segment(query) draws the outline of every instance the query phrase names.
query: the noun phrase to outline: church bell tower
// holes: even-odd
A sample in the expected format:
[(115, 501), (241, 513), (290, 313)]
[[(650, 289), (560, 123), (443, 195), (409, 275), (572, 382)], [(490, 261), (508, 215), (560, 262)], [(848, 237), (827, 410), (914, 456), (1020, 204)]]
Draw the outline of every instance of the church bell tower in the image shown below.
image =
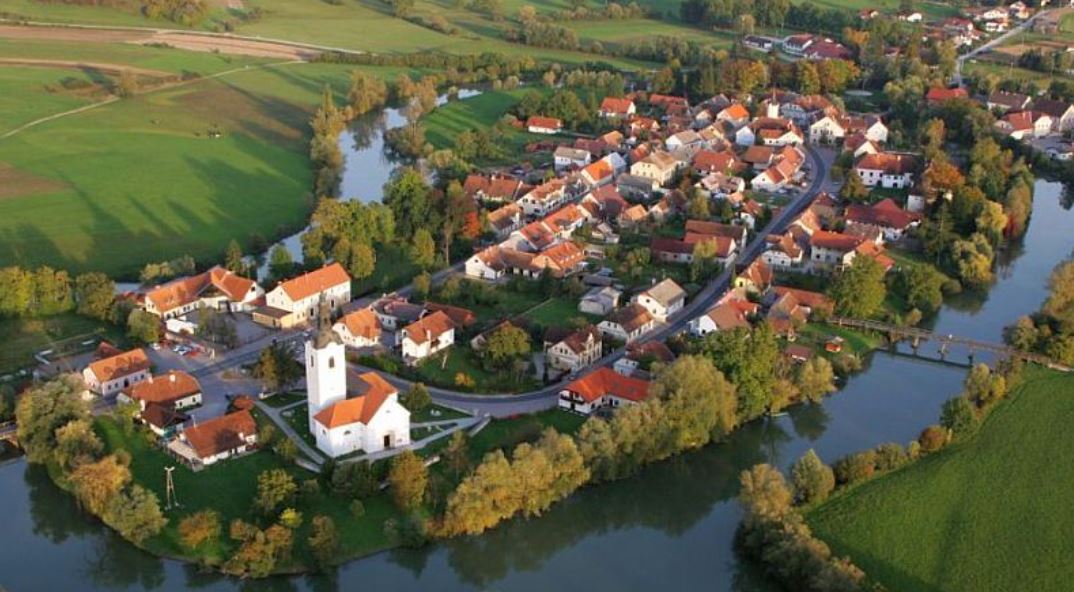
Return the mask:
[(347, 395), (345, 347), (332, 328), (329, 308), (323, 300), (320, 304), (316, 334), (305, 343), (305, 357), (309, 420), (310, 431), (315, 430), (313, 417), (323, 409), (345, 399)]

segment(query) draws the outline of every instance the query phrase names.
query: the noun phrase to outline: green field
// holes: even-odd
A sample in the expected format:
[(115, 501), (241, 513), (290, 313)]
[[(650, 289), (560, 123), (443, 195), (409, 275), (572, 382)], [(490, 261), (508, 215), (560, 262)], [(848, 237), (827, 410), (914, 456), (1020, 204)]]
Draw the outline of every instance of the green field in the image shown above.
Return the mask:
[(24, 319), (6, 318), (0, 319), (0, 341), (3, 345), (0, 349), (0, 375), (5, 374), (34, 365), (34, 354), (43, 350), (55, 348), (65, 342), (76, 342), (95, 337), (105, 337), (122, 346), (123, 333), (112, 325), (71, 313), (67, 313), (40, 318), (28, 318)]
[[(486, 130), (496, 124), (527, 92), (542, 92), (546, 89), (521, 88), (510, 90), (490, 91), (470, 98), (454, 101), (436, 109), (423, 120), (425, 127), (427, 140), (437, 149), (449, 148), (453, 146), (458, 135), (465, 131)], [(478, 164), (510, 164), (517, 163), (528, 156), (524, 152), (525, 145), (532, 142), (549, 140), (549, 136), (529, 133), (520, 129), (508, 129), (498, 143), (503, 149), (503, 157)]]
[[(0, 190), (0, 264), (48, 264), (76, 271), (95, 269), (130, 277), (143, 263), (189, 254), (202, 261), (217, 260), (232, 237), (249, 245), (256, 236), (267, 240), (304, 226), (312, 201), (309, 191), (312, 176), (307, 163), (308, 119), (324, 85), (331, 84), (342, 96), (352, 67), (323, 64), (294, 64), (262, 69), (244, 69), (219, 77), (142, 95), (39, 125), (0, 141), (0, 166), (9, 190)], [(392, 77), (403, 70), (393, 68), (368, 68), (372, 73)], [(210, 130), (220, 130), (221, 138), (209, 138)]]
[(1074, 515), (1070, 511), (1069, 493), (1074, 486), (1074, 475), (1062, 458), (1074, 445), (1074, 435), (1064, 419), (1074, 415), (1074, 377), (1034, 368), (1027, 372), (1027, 381), (993, 411), (976, 436), (904, 469), (866, 483), (828, 501), (807, 514), (816, 534), (840, 554), (846, 554), (870, 576), (891, 591), (945, 591), (1032, 590), (1040, 592), (1069, 590), (1074, 579), (1074, 565), (1070, 561)]
[(629, 20), (598, 20), (569, 22), (564, 25), (577, 32), (579, 39), (605, 42), (634, 42), (657, 36), (665, 36), (709, 45), (715, 48), (729, 49), (733, 43), (736, 36), (731, 32), (720, 30), (711, 31), (687, 26), (678, 22), (647, 19), (631, 19)]
[(0, 67), (0, 133), (4, 132), (39, 118), (86, 105), (100, 99), (102, 93), (89, 91), (85, 92), (51, 91), (46, 90), (46, 86), (52, 87), (59, 84), (66, 79), (76, 80), (84, 84), (93, 84), (93, 79), (84, 72), (45, 68), (17, 67)]

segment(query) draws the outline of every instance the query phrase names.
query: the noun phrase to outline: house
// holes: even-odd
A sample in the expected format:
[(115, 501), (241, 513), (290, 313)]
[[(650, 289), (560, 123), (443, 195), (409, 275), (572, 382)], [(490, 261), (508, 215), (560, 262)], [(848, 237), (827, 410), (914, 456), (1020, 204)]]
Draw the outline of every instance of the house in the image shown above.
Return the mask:
[(866, 187), (880, 186), (889, 189), (893, 188), (902, 189), (911, 187), (914, 182), (914, 172), (917, 167), (917, 159), (915, 155), (900, 153), (884, 153), (867, 154), (854, 164), (853, 169), (859, 176)]
[(624, 118), (634, 115), (637, 111), (634, 102), (629, 99), (625, 98), (605, 97), (602, 102), (599, 111), (600, 118)]
[(652, 106), (663, 109), (668, 114), (684, 112), (689, 109), (689, 103), (685, 97), (674, 96), (656, 93), (653, 93), (648, 96), (648, 103)]
[(564, 241), (543, 250), (534, 256), (531, 265), (536, 271), (535, 277), (539, 277), (543, 273), (547, 273), (556, 278), (562, 278), (581, 271), (585, 265), (585, 252), (574, 243), (569, 241)]
[(726, 122), (736, 129), (740, 128), (748, 124), (750, 117), (750, 113), (748, 109), (740, 103), (733, 103), (718, 112), (715, 117), (716, 121)]
[(1029, 96), (1024, 94), (1001, 91), (990, 93), (986, 100), (986, 107), (991, 110), (997, 111), (1003, 113), (1010, 111), (1021, 111), (1027, 109), (1031, 100)]
[(474, 174), (469, 174), (464, 182), (463, 189), (467, 196), (477, 201), (488, 202), (513, 202), (533, 188), (515, 178), (495, 175), (489, 176)]
[(767, 52), (771, 51), (774, 47), (774, 43), (772, 39), (755, 35), (748, 35), (743, 38), (743, 44), (748, 48), (760, 51)]
[(110, 396), (146, 380), (150, 377), (150, 362), (144, 350), (139, 348), (119, 353), (91, 362), (82, 372), (83, 380), (87, 388), (91, 393), (102, 396)]
[(668, 364), (674, 361), (676, 355), (661, 341), (649, 341), (644, 343), (628, 345), (624, 356), (617, 360), (613, 366), (614, 371), (625, 376), (631, 376), (644, 379), (648, 377), (654, 363)]
[(555, 243), (558, 239), (556, 232), (542, 220), (538, 220), (525, 225), (511, 234), (500, 246), (507, 246), (528, 252), (537, 252)]
[(560, 330), (551, 330), (545, 336), (545, 351), (548, 367), (556, 371), (573, 373), (591, 365), (602, 357), (602, 344), (601, 333), (596, 327), (589, 326), (564, 334)]
[(848, 228), (854, 225), (865, 225), (877, 227), (882, 231), (886, 241), (896, 241), (902, 238), (908, 230), (918, 225), (923, 217), (919, 214), (907, 211), (898, 206), (891, 198), (886, 198), (875, 204), (871, 205), (852, 204), (847, 207), (844, 215)]
[(615, 187), (622, 196), (627, 197), (632, 197), (645, 200), (650, 199), (654, 191), (659, 188), (659, 184), (653, 179), (639, 176), (627, 173), (620, 175), (615, 179)]
[(880, 16), (882, 13), (878, 10), (874, 8), (864, 8), (860, 9), (858, 15), (860, 20), (871, 20)]
[(937, 106), (949, 100), (964, 99), (968, 99), (968, 93), (965, 88), (959, 87), (952, 88), (936, 87), (931, 87), (926, 94), (926, 101), (931, 106)]
[(959, 35), (973, 35), (975, 32), (975, 27), (972, 20), (958, 17), (952, 17), (944, 20), (941, 26), (945, 33), (952, 36)]
[(402, 337), (402, 328), (419, 319), (426, 313), (425, 307), (419, 304), (411, 303), (404, 297), (388, 296), (374, 302), (371, 308), (376, 315), (381, 327), (382, 333), (381, 341), (392, 348), (400, 344)]
[(748, 237), (748, 231), (744, 226), (725, 224), (715, 222), (691, 219), (686, 221), (684, 229), (687, 236), (692, 234), (716, 237), (725, 237), (734, 241), (738, 244), (745, 244)]
[(1043, 99), (1036, 99), (1032, 105), (1032, 111), (1048, 115), (1052, 120), (1052, 132), (1063, 133), (1074, 128), (1074, 104), (1059, 100)]
[(737, 252), (738, 242), (725, 236), (714, 236), (692, 233), (682, 239), (668, 238), (655, 238), (651, 240), (650, 249), (653, 257), (665, 263), (680, 263), (687, 264), (693, 262), (696, 244), (702, 242), (715, 242), (715, 261), (723, 265), (732, 262)]
[(815, 41), (806, 48), (802, 55), (807, 59), (812, 60), (831, 60), (835, 59), (844, 60), (849, 60), (853, 58), (852, 52), (844, 45), (830, 38), (824, 38)]
[(219, 266), (215, 267), (201, 274), (177, 279), (152, 289), (145, 293), (145, 311), (166, 320), (178, 317), (203, 307), (226, 311), (241, 312), (250, 311), (253, 307), (253, 302), (263, 296), (264, 292), (256, 282), (233, 273)]
[(636, 303), (632, 303), (615, 311), (607, 318), (600, 323), (598, 327), (602, 334), (609, 337), (623, 342), (630, 343), (645, 333), (654, 328), (656, 321), (646, 308)]
[(750, 182), (751, 188), (755, 190), (773, 192), (780, 190), (788, 183), (795, 180), (804, 161), (804, 155), (797, 147), (787, 146), (780, 154), (777, 162), (754, 177)]
[(672, 179), (678, 167), (676, 159), (666, 152), (656, 152), (635, 163), (630, 168), (630, 173), (635, 176), (649, 179), (659, 186), (667, 185)]
[(771, 286), (774, 276), (772, 270), (766, 262), (762, 259), (756, 259), (736, 276), (732, 284), (734, 288), (744, 290), (748, 293), (758, 294), (763, 293)]
[(776, 152), (773, 147), (752, 145), (739, 155), (739, 159), (750, 166), (755, 171), (763, 171), (775, 162), (776, 156)]
[(622, 375), (607, 367), (600, 367), (584, 376), (567, 384), (559, 393), (559, 408), (588, 415), (604, 407), (616, 408), (620, 406), (638, 403), (648, 398), (650, 382)]
[(117, 397), (118, 402), (137, 404), (139, 412), (143, 412), (148, 406), (159, 405), (176, 410), (180, 410), (200, 405), (202, 401), (201, 387), (197, 380), (187, 372), (173, 370), (163, 375), (157, 376), (150, 375), (147, 379), (136, 384), (120, 393)]
[(340, 263), (336, 262), (280, 283), (266, 295), (266, 306), (254, 310), (253, 317), (256, 322), (275, 328), (289, 328), (315, 318), (321, 301), (326, 303), (330, 310), (336, 310), (351, 300), (351, 279)]
[(248, 410), (242, 410), (217, 417), (187, 428), (181, 432), (178, 438), (169, 444), (169, 449), (196, 466), (208, 466), (231, 457), (240, 455), (255, 448), (258, 435), (256, 422)]
[(380, 344), (382, 329), (380, 319), (371, 307), (366, 307), (351, 312), (345, 315), (333, 325), (333, 329), (346, 346), (354, 348), (360, 348), (373, 347)]
[(729, 331), (738, 328), (750, 329), (749, 318), (756, 315), (759, 308), (757, 304), (744, 300), (731, 298), (723, 300), (700, 316), (690, 321), (689, 328), (691, 334), (698, 337), (719, 331)]
[(558, 146), (553, 154), (554, 158), (554, 166), (557, 171), (560, 171), (583, 167), (590, 163), (592, 156), (591, 151), (565, 146)]
[(921, 12), (913, 10), (902, 10), (896, 13), (896, 18), (900, 21), (911, 23), (918, 23), (923, 20), (923, 16)]
[(825, 115), (809, 125), (808, 129), (809, 133), (809, 139), (811, 143), (832, 143), (845, 137), (846, 131), (840, 122), (838, 118), (830, 115)]
[(665, 139), (665, 148), (669, 151), (673, 152), (679, 150), (699, 148), (703, 143), (700, 135), (695, 130), (685, 130), (674, 134)]
[(1030, 111), (1006, 112), (995, 124), (996, 129), (1006, 134), (1013, 139), (1020, 140), (1027, 138), (1039, 138), (1051, 133), (1053, 126), (1053, 119), (1046, 114)]
[(531, 133), (542, 134), (555, 134), (562, 131), (563, 125), (562, 121), (557, 118), (538, 116), (530, 116), (526, 123), (527, 130)]
[(592, 188), (603, 186), (613, 182), (617, 176), (626, 169), (626, 161), (617, 153), (613, 152), (583, 168), (580, 177), (583, 183)]
[(581, 299), (579, 305), (579, 311), (586, 314), (605, 316), (618, 307), (621, 295), (620, 291), (610, 286), (597, 286), (586, 292)]
[(544, 216), (558, 208), (569, 200), (566, 191), (566, 181), (562, 179), (552, 179), (530, 190), (517, 201), (526, 216)]
[(881, 151), (880, 146), (872, 140), (868, 139), (865, 134), (858, 132), (844, 139), (843, 150), (851, 153), (852, 159), (856, 160), (866, 154), (875, 154)]
[(766, 237), (766, 249), (761, 255), (760, 259), (771, 268), (784, 271), (792, 270), (801, 266), (803, 262), (804, 251), (789, 232), (781, 235), (771, 234)]
[(599, 187), (588, 193), (582, 198), (581, 203), (583, 207), (591, 203), (597, 206), (601, 216), (606, 220), (613, 220), (617, 219), (620, 213), (629, 207), (628, 203), (620, 194), (617, 188), (611, 185), (607, 185)]
[[(757, 141), (766, 146), (776, 146), (797, 145), (803, 143), (804, 138), (792, 120), (780, 117), (757, 117), (746, 127), (736, 131), (736, 143), (743, 145), (750, 145)], [(754, 141), (745, 142), (749, 135), (740, 136), (742, 129), (748, 129), (752, 134)]]
[(878, 144), (884, 143), (888, 140), (889, 128), (885, 125), (881, 116), (876, 114), (867, 114), (863, 115), (846, 115), (838, 117), (840, 123), (848, 137), (860, 134), (866, 139)]
[(806, 50), (814, 43), (814, 36), (809, 34), (790, 35), (784, 39), (781, 44), (782, 48), (786, 53), (797, 56), (801, 56), (805, 54)]
[(472, 311), (465, 308), (447, 304), (432, 302), (427, 302), (423, 305), (427, 313), (438, 312), (442, 312), (447, 315), (453, 324), (458, 329), (464, 329), (471, 326), (476, 322), (477, 318), (476, 314)]
[(488, 213), (486, 216), (489, 226), (498, 239), (502, 239), (508, 236), (522, 227), (523, 215), (522, 208), (516, 203), (512, 202)]
[(741, 196), (746, 186), (744, 179), (736, 176), (728, 176), (717, 172), (713, 172), (702, 178), (695, 186), (706, 192), (713, 199), (736, 199), (731, 196)]
[(717, 151), (709, 150), (700, 150), (693, 155), (691, 164), (695, 172), (700, 175), (705, 175), (711, 173), (732, 174), (730, 173), (739, 172), (744, 168), (744, 164), (740, 161), (732, 151), (728, 150)]
[(149, 403), (138, 414), (138, 418), (157, 436), (164, 439), (170, 439), (183, 429), (186, 424), (190, 420), (190, 416), (169, 405)]
[(668, 278), (635, 295), (630, 301), (642, 306), (656, 319), (661, 322), (666, 322), (668, 318), (683, 308), (686, 298), (686, 291), (670, 278)]
[(428, 357), (452, 345), (455, 339), (455, 326), (447, 314), (442, 311), (436, 311), (421, 318), (403, 328), (402, 355), (405, 362), (410, 365), (414, 365)]
[(851, 264), (858, 248), (862, 243), (867, 242), (865, 238), (848, 234), (825, 231), (817, 231), (810, 238), (810, 259), (813, 266), (819, 269), (826, 268), (840, 268)]

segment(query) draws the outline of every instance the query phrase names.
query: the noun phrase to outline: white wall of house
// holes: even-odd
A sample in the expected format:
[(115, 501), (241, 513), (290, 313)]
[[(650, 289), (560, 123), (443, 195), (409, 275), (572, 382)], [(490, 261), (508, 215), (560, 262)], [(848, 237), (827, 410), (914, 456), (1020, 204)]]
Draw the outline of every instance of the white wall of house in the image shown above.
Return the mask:
[(150, 375), (150, 370), (146, 369), (127, 375), (118, 377), (104, 382), (100, 381), (90, 368), (86, 368), (83, 372), (83, 379), (88, 390), (92, 393), (103, 396), (110, 396), (148, 379)]
[(405, 360), (418, 361), (426, 358), (454, 344), (454, 329), (450, 329), (442, 334), (437, 339), (428, 339), (421, 343), (414, 342), (409, 336), (404, 334), (402, 341), (402, 354)]
[(375, 453), (386, 449), (407, 446), (411, 443), (410, 434), (410, 412), (398, 402), (397, 395), (393, 394), (384, 402), (370, 421), (368, 425), (357, 422), (330, 429), (318, 422), (315, 431), (315, 437), (317, 448), (334, 458), (361, 450), (367, 453)]

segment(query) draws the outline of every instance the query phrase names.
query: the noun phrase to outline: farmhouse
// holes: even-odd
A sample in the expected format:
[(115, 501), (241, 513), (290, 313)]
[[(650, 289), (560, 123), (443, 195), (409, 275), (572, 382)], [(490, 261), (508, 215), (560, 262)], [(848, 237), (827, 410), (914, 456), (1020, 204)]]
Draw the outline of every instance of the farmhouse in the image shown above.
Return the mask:
[(686, 293), (676, 282), (668, 278), (635, 295), (631, 300), (644, 308), (658, 321), (665, 322), (667, 318), (682, 309), (685, 303)]
[(864, 238), (847, 234), (825, 231), (818, 231), (810, 237), (811, 261), (815, 267), (822, 268), (840, 267), (848, 265), (852, 262), (856, 250), (865, 240)]
[(144, 350), (139, 348), (110, 356), (90, 363), (83, 371), (82, 375), (87, 388), (92, 393), (103, 396), (107, 396), (115, 394), (122, 390), (127, 389), (149, 378), (150, 374), (150, 362)]
[(1074, 128), (1074, 104), (1068, 103), (1063, 101), (1046, 99), (1038, 99), (1033, 102), (1032, 109), (1034, 112), (1048, 115), (1052, 120), (1052, 132), (1063, 133)]
[(527, 129), (530, 133), (543, 134), (555, 134), (560, 132), (563, 128), (563, 124), (561, 120), (557, 118), (538, 116), (530, 116), (526, 123)]
[(427, 315), (410, 324), (403, 329), (402, 354), (404, 360), (408, 365), (413, 365), (430, 356), (452, 345), (455, 339), (455, 326), (446, 313), (438, 311)]
[(545, 336), (545, 350), (548, 366), (554, 370), (565, 372), (576, 372), (596, 362), (602, 355), (602, 343), (600, 331), (596, 327), (588, 326), (563, 335), (559, 330), (551, 330)]
[(719, 303), (699, 317), (690, 321), (690, 333), (696, 336), (703, 336), (716, 331), (727, 331), (739, 328), (750, 328), (749, 317), (757, 313), (758, 306), (747, 301), (730, 299)]
[(1029, 111), (1006, 112), (995, 124), (996, 129), (1017, 140), (1028, 138), (1039, 138), (1049, 134), (1053, 127), (1053, 121), (1051, 117), (1044, 113)]
[(656, 152), (633, 164), (630, 169), (631, 174), (635, 176), (652, 180), (657, 185), (665, 185), (671, 181), (678, 167), (678, 164), (675, 158), (667, 152)]
[(197, 380), (186, 372), (173, 370), (161, 376), (150, 376), (145, 380), (122, 392), (117, 397), (118, 401), (126, 403), (137, 403), (140, 412), (146, 410), (148, 406), (158, 405), (177, 410), (183, 409), (201, 404), (202, 398), (201, 387)]
[(488, 213), (486, 216), (489, 226), (498, 238), (503, 239), (515, 231), (521, 228), (522, 224), (522, 209), (518, 204), (512, 202)]
[(467, 196), (478, 201), (503, 202), (513, 202), (533, 188), (514, 178), (494, 175), (490, 176), (471, 174), (465, 179), (463, 189)]
[(914, 181), (914, 172), (917, 166), (917, 159), (914, 155), (899, 153), (885, 153), (865, 154), (853, 167), (866, 187), (880, 186), (889, 189), (894, 188), (901, 189), (911, 187)]
[(896, 241), (902, 238), (906, 231), (920, 223), (922, 216), (917, 213), (909, 212), (901, 208), (889, 197), (873, 205), (865, 205), (853, 204), (848, 206), (844, 215), (848, 228), (855, 225), (865, 225), (880, 228), (886, 241)]
[(351, 279), (340, 263), (336, 262), (281, 283), (266, 295), (266, 306), (254, 310), (253, 317), (256, 322), (277, 328), (289, 328), (315, 318), (322, 300), (333, 312), (351, 300)]
[(634, 102), (629, 99), (624, 98), (606, 97), (602, 102), (599, 111), (599, 115), (604, 118), (624, 118), (635, 114), (637, 110)]
[(382, 328), (380, 320), (371, 307), (367, 307), (356, 310), (345, 315), (333, 326), (333, 330), (347, 347), (357, 348), (373, 347), (380, 343)]
[(237, 275), (219, 266), (217, 266), (201, 274), (177, 279), (148, 291), (145, 296), (145, 310), (165, 320), (178, 317), (203, 307), (235, 312), (251, 310), (253, 302), (263, 295), (263, 290), (254, 281)]
[(986, 105), (988, 109), (1000, 112), (1015, 111), (1021, 111), (1029, 107), (1031, 98), (1025, 94), (998, 91), (989, 95), (986, 100)]
[(630, 343), (654, 327), (656, 321), (646, 309), (637, 303), (632, 303), (615, 311), (606, 319), (601, 322), (598, 327), (602, 334), (609, 337), (623, 342)]
[(588, 415), (604, 407), (616, 408), (622, 405), (633, 404), (647, 399), (649, 388), (649, 382), (640, 379), (624, 376), (606, 367), (601, 367), (578, 379), (567, 384), (559, 394), (559, 408)]
[(553, 154), (555, 170), (560, 171), (583, 167), (590, 163), (592, 156), (591, 152), (587, 150), (565, 146), (558, 146)]
[(667, 364), (674, 361), (675, 355), (662, 341), (651, 341), (639, 344), (633, 344), (627, 347), (627, 353), (614, 363), (613, 368), (616, 372), (625, 376), (631, 376), (644, 379), (648, 377), (653, 363)]
[(761, 260), (773, 269), (784, 270), (791, 270), (801, 266), (803, 259), (803, 249), (799, 246), (790, 233), (780, 235), (771, 234), (766, 237), (766, 249), (761, 256)]
[(169, 449), (195, 466), (207, 466), (234, 456), (240, 455), (254, 448), (257, 442), (257, 424), (248, 410), (242, 410), (214, 418), (188, 428), (181, 432), (178, 438), (169, 444)]
[(562, 179), (554, 179), (532, 189), (520, 198), (517, 202), (526, 216), (544, 216), (564, 204), (568, 198), (566, 191), (566, 181)]

